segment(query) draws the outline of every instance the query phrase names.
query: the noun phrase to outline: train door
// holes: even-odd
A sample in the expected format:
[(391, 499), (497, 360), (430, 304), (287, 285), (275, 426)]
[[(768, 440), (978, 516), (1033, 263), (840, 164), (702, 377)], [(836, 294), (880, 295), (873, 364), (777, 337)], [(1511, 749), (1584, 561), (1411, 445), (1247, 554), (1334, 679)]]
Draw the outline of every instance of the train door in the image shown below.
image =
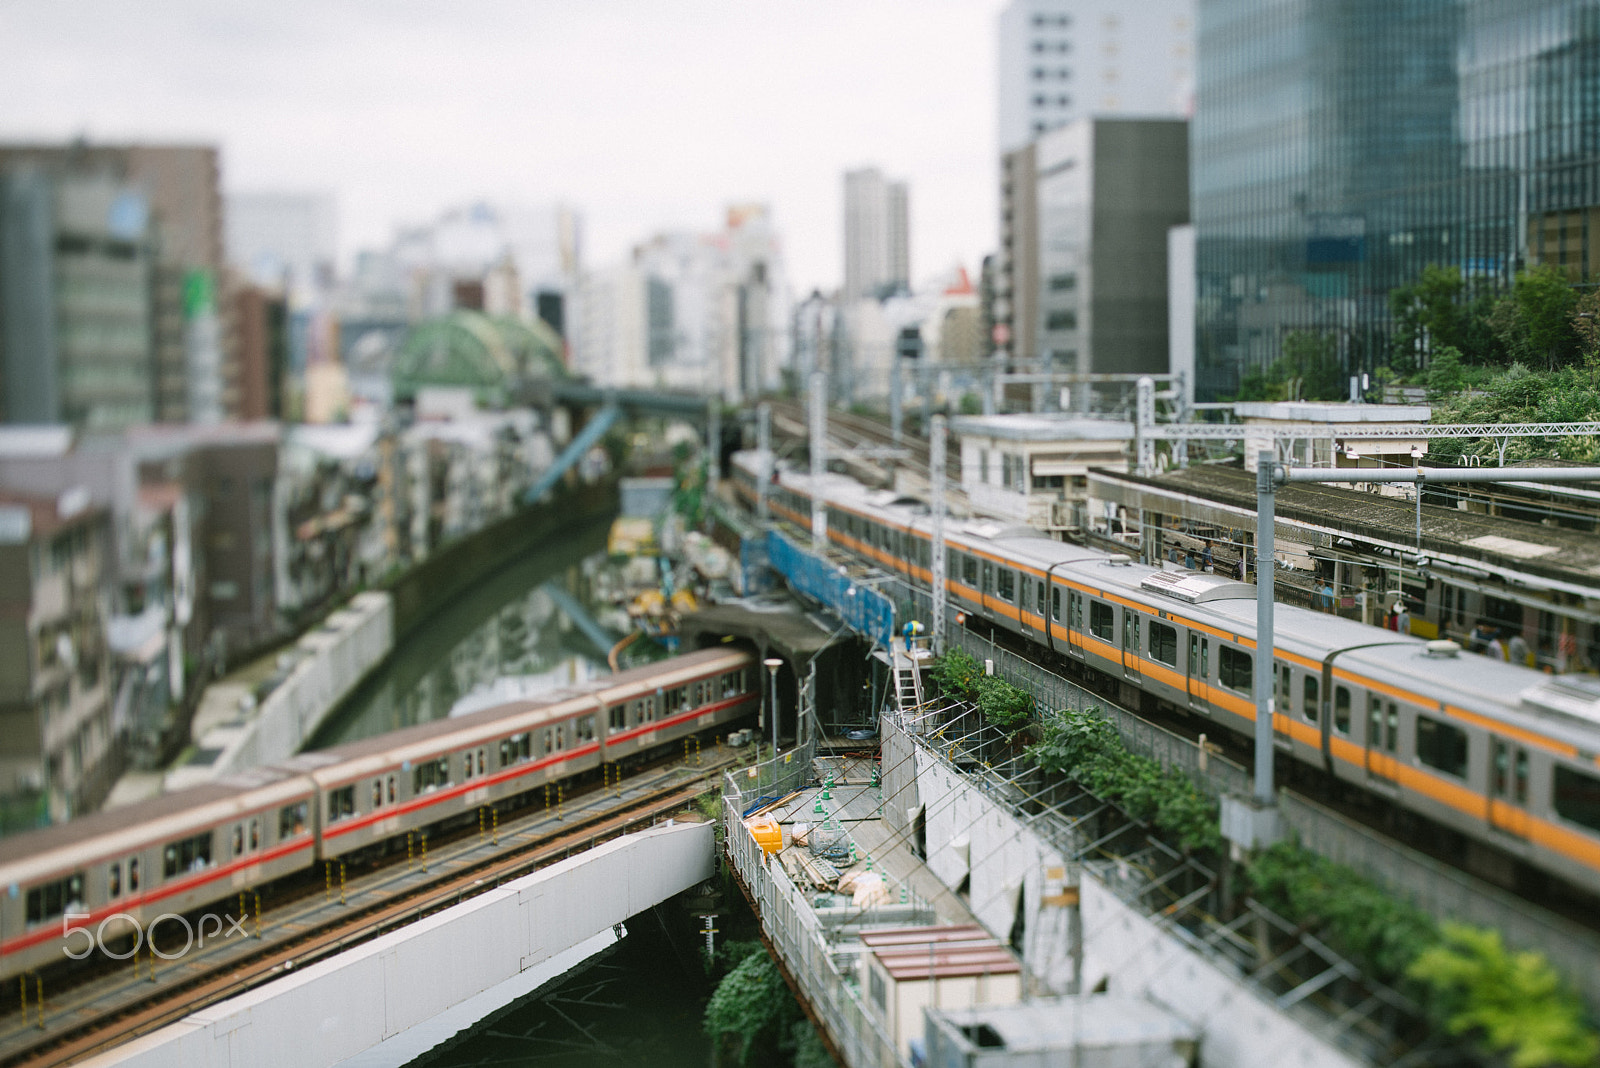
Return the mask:
[(1124, 677), (1137, 683), (1140, 679), (1140, 655), (1141, 618), (1137, 612), (1125, 606), (1122, 609), (1122, 644), (1120, 656), (1122, 663)]
[(1019, 627), (1024, 636), (1035, 639), (1039, 637), (1039, 627), (1033, 622), (1035, 602), (1035, 587), (1042, 588), (1028, 573), (1019, 569), (1018, 578)]
[[(1064, 648), (1066, 644), (1065, 618), (1065, 591), (1059, 586), (1051, 584), (1049, 590), (1048, 619), (1046, 624), (1047, 632), (1050, 638), (1049, 644), (1052, 649)], [(1061, 643), (1058, 648), (1057, 641)]]
[(1398, 705), (1376, 693), (1369, 693), (1367, 699), (1367, 713), (1365, 739), (1365, 763), (1369, 778), (1392, 785), (1397, 777), (1396, 771), (1399, 727)]
[(1496, 828), (1520, 837), (1528, 837), (1529, 819), (1526, 809), (1529, 793), (1530, 759), (1526, 748), (1496, 736), (1491, 736), (1491, 756), (1489, 772), (1489, 823)]
[(1209, 708), (1209, 637), (1192, 629), (1189, 633), (1188, 657), (1186, 661), (1187, 689), (1191, 708), (1205, 710)]
[(1080, 592), (1073, 590), (1068, 590), (1068, 647), (1070, 654), (1080, 659), (1084, 657), (1083, 641), (1085, 596)]

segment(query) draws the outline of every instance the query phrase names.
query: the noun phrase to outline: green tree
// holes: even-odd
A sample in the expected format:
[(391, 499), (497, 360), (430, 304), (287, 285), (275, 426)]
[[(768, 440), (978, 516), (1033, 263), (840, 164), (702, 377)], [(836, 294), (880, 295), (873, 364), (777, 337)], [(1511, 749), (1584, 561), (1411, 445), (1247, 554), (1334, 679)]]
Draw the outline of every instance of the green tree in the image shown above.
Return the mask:
[(980, 682), (984, 677), (983, 664), (960, 648), (952, 648), (936, 659), (930, 673), (942, 692), (948, 696), (964, 699), (971, 699), (976, 696)]
[(788, 1037), (793, 1014), (794, 1001), (775, 965), (766, 952), (752, 952), (721, 980), (707, 1004), (703, 1021), (706, 1032), (717, 1042), (734, 1041), (738, 1043), (739, 1064), (747, 1066), (756, 1062), (752, 1056)]
[(1392, 338), (1392, 364), (1401, 374), (1412, 374), (1426, 362), (1437, 346), (1460, 346), (1468, 313), (1461, 306), (1465, 285), (1459, 268), (1428, 264), (1414, 282), (1391, 291), (1389, 303), (1394, 327)]
[(1578, 299), (1564, 272), (1552, 265), (1540, 265), (1518, 273), (1509, 292), (1496, 303), (1492, 316), (1492, 326), (1507, 352), (1513, 359), (1529, 365), (1553, 369), (1576, 361), (1581, 341), (1573, 326), (1573, 316)]
[(1293, 331), (1284, 336), (1281, 355), (1264, 372), (1252, 371), (1243, 376), (1236, 399), (1243, 401), (1320, 400), (1340, 400), (1346, 395), (1345, 377), (1338, 354), (1338, 339), (1335, 335), (1306, 331)]
[(1489, 1050), (1508, 1054), (1511, 1068), (1542, 1068), (1549, 1065), (1584, 1066), (1593, 1064), (1600, 1051), (1600, 1040), (1585, 1026), (1582, 1006), (1541, 953), (1507, 951), (1499, 932), (1446, 922), (1441, 928), (1442, 940), (1419, 954), (1406, 971), (1409, 976), (1430, 986), (1449, 1032), (1478, 1037)]
[(1034, 697), (1029, 693), (995, 676), (980, 676), (977, 686), (977, 707), (985, 719), (1009, 731), (1019, 728), (1027, 723), (1034, 711)]
[(1466, 380), (1463, 370), (1460, 350), (1451, 345), (1444, 345), (1436, 349), (1425, 377), (1428, 398), (1433, 404), (1457, 396), (1465, 388)]

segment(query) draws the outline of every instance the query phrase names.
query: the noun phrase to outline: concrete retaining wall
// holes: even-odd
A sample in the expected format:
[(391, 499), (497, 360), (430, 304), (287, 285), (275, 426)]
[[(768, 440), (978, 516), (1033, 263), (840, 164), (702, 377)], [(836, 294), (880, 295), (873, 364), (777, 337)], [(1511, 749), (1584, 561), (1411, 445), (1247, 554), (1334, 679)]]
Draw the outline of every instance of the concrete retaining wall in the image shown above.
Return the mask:
[(86, 1068), (330, 1068), (566, 951), (621, 922), (714, 876), (714, 824), (665, 825), (624, 837), (524, 877), (457, 906), (248, 993), (190, 1015), (183, 1020), (86, 1062)]
[(389, 654), (394, 642), (394, 613), (389, 593), (363, 592), (299, 639), (293, 650), (299, 658), (286, 677), (252, 712), (241, 712), (237, 719), (209, 728), (197, 743), (200, 749), (218, 754), (208, 764), (183, 764), (166, 775), (164, 790), (179, 790), (234, 771), (285, 760), (300, 749), (342, 699)]
[[(1067, 865), (1060, 849), (886, 718), (883, 755), (885, 773), (885, 814), (903, 828), (909, 811), (921, 804), (925, 813), (927, 865), (952, 890), (967, 881), (971, 910), (991, 933), (1004, 939), (1013, 930), (1019, 904), (1023, 911), (1022, 957), (1040, 994), (1069, 994), (1075, 969), (1072, 948), (1081, 930), (1083, 962), (1080, 988), (1090, 991), (1103, 981), (1110, 992), (1148, 998), (1192, 1024), (1202, 1036), (1201, 1065), (1234, 1068), (1355, 1068), (1360, 1063), (1276, 1008), (1238, 979), (1120, 900), (1089, 871)], [(1047, 902), (1060, 891), (1064, 876), (1077, 876), (1082, 896), (1078, 913)]]

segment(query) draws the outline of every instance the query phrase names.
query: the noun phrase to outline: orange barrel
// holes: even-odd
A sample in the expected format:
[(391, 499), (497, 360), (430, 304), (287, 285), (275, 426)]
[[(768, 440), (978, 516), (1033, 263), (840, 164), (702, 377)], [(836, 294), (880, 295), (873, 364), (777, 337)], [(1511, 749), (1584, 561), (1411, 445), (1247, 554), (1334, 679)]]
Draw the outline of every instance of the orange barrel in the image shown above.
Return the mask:
[(775, 853), (783, 849), (783, 839), (781, 827), (777, 821), (769, 816), (754, 816), (745, 820), (744, 824), (756, 841), (766, 853)]

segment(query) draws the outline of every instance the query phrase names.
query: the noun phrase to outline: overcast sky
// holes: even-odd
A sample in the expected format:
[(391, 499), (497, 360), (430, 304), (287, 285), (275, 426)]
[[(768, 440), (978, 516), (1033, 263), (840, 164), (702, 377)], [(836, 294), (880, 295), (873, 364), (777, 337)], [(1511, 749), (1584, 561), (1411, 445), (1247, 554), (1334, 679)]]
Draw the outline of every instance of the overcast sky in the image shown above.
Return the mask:
[(341, 255), (386, 242), (396, 224), (425, 221), (448, 207), (483, 198), (534, 204), (566, 201), (583, 211), (588, 265), (619, 261), (632, 244), (663, 228), (713, 229), (729, 201), (760, 200), (772, 205), (797, 293), (839, 284), (842, 273), (842, 171), (867, 164), (911, 181), (913, 278), (964, 264), (972, 274), (996, 240), (995, 23), (1003, 0), (248, 0), (0, 0), (0, 138), (199, 140), (222, 146), (225, 191), (328, 190), (337, 195)]

